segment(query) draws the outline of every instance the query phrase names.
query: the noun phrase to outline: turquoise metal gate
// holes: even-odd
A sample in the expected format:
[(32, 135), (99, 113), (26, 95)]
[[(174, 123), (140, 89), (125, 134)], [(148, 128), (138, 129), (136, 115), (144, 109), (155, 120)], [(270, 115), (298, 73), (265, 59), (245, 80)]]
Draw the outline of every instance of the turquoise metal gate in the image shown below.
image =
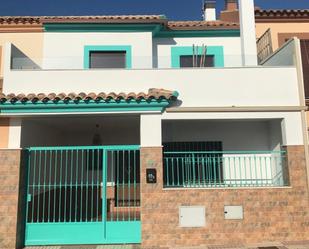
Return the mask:
[(87, 244), (141, 243), (140, 204), (140, 179), (139, 156), (139, 146), (105, 146), (83, 147), (33, 147), (28, 150), (28, 170), (26, 220), (26, 226), (25, 245)]

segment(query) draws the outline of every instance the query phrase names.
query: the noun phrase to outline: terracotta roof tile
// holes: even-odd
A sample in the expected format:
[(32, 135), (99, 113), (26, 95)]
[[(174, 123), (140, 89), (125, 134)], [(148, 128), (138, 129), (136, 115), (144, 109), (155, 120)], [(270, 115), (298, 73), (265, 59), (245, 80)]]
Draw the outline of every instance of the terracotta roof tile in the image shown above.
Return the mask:
[(267, 10), (257, 9), (255, 11), (255, 15), (256, 19), (287, 19), (291, 18), (302, 19), (308, 19), (309, 17), (309, 9), (285, 9), (277, 10), (271, 9)]
[(221, 29), (239, 29), (239, 24), (237, 23), (221, 21), (220, 20), (214, 21), (168, 21), (164, 15), (99, 15), (97, 16), (0, 16), (0, 23), (4, 28), (8, 25), (13, 26), (23, 26), (27, 25), (34, 26), (43, 26), (43, 24), (52, 23), (104, 23), (108, 24), (115, 23), (126, 23), (130, 24), (134, 23), (141, 24), (145, 23), (160, 24), (164, 25), (168, 30), (198, 30)]
[(107, 101), (112, 100), (128, 100), (133, 99), (138, 100), (142, 99), (149, 100), (153, 99), (160, 100), (160, 99), (173, 100), (177, 99), (178, 95), (177, 91), (168, 91), (170, 90), (152, 88), (148, 90), (148, 93), (141, 92), (137, 94), (132, 92), (127, 94), (122, 92), (118, 94), (112, 92), (107, 94), (107, 93), (102, 92), (98, 94), (92, 93), (87, 94), (82, 92), (78, 94), (74, 93), (64, 94), (66, 93), (55, 94), (57, 93), (43, 94), (45, 93), (33, 94), (33, 93), (26, 95), (22, 93), (17, 95), (13, 94), (6, 95), (0, 92), (0, 103), (21, 101), (24, 102), (31, 102), (42, 101), (46, 102), (51, 101), (57, 101), (62, 100), (66, 101), (73, 100), (96, 100), (94, 101), (103, 100)]
[(124, 23), (129, 22), (127, 23), (142, 22), (140, 23), (148, 22), (161, 23), (166, 21), (166, 17), (163, 15), (102, 15), (98, 16), (0, 16), (0, 24), (39, 24), (48, 23), (61, 22), (65, 22), (69, 23), (73, 22), (99, 23)]
[(239, 23), (226, 22), (217, 20), (219, 21), (169, 21), (167, 25), (169, 29), (174, 30), (193, 30), (191, 29), (198, 30), (219, 29), (239, 29)]

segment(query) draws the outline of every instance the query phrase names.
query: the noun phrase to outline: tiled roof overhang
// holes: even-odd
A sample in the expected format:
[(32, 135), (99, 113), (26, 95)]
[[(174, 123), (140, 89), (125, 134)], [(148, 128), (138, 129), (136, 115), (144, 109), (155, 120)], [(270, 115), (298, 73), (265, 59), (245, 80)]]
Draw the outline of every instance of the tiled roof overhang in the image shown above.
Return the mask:
[(163, 15), (112, 15), (114, 16), (108, 15), (102, 16), (0, 16), (0, 24), (31, 24), (54, 23), (62, 22), (69, 23), (80, 23), (84, 22), (89, 23), (132, 23), (148, 23), (146, 22), (162, 23), (167, 18)]
[(273, 9), (268, 10), (256, 9), (255, 12), (255, 18), (257, 22), (265, 22), (270, 21), (275, 22), (273, 21), (281, 22), (285, 21), (292, 22), (309, 22), (309, 9), (292, 9), (272, 10)]
[(126, 111), (130, 112), (147, 111), (162, 111), (178, 98), (178, 93), (179, 92), (152, 88), (146, 93), (121, 93), (117, 94), (113, 92), (109, 93), (102, 92), (98, 94), (92, 93), (87, 94), (83, 93), (78, 94), (74, 93), (65, 94), (63, 93), (57, 94), (53, 93), (47, 94), (17, 94), (19, 95), (11, 94), (0, 94), (0, 114), (4, 114), (13, 113), (17, 114), (36, 113), (55, 113), (88, 112), (122, 112)]
[(222, 21), (169, 21), (167, 27), (171, 30), (210, 30), (217, 29), (215, 30), (222, 29), (236, 29), (236, 30), (240, 28), (239, 23), (226, 22)]
[[(73, 28), (77, 25), (88, 25), (92, 24), (101, 25), (106, 25), (110, 24), (119, 25), (125, 24), (126, 25), (160, 25), (163, 31), (196, 31), (219, 30), (239, 30), (239, 24), (230, 22), (219, 21), (170, 21), (163, 15), (104, 15), (102, 16), (0, 16), (0, 28), (6, 29), (15, 28), (25, 28), (36, 27), (39, 31), (39, 28), (45, 26), (55, 29), (55, 27), (60, 28), (57, 25), (67, 25), (67, 29), (71, 27), (70, 25), (75, 25)], [(50, 25), (55, 25), (54, 27)], [(87, 26), (86, 28), (91, 28)], [(82, 29), (84, 26), (81, 26)]]

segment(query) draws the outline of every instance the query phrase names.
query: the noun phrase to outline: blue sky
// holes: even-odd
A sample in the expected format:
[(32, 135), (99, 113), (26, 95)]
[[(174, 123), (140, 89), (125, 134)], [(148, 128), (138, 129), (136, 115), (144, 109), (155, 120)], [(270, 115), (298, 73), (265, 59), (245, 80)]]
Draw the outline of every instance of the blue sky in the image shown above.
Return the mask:
[[(201, 19), (201, 12), (202, 0), (1, 0), (0, 11), (0, 15), (102, 15), (125, 14), (164, 14), (171, 20), (197, 20)], [(305, 8), (309, 9), (309, 0), (255, 0), (256, 5), (266, 9), (269, 8), (277, 9), (288, 8)], [(224, 0), (217, 0), (217, 4), (219, 9), (223, 7)]]

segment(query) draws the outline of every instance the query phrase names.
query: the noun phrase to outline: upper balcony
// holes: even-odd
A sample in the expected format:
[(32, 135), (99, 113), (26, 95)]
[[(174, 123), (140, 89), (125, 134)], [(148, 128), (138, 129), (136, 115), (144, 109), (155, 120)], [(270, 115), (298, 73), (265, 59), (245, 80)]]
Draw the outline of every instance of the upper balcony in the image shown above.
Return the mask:
[(123, 69), (85, 69), (85, 65), (80, 63), (80, 58), (45, 58), (41, 61), (34, 58), (29, 58), (11, 44), (7, 45), (5, 53), (3, 92), (7, 94), (12, 93), (16, 94), (21, 93), (27, 94), (32, 93), (78, 93), (83, 92), (88, 93), (93, 92), (97, 93), (102, 92), (144, 92), (151, 88), (161, 88), (179, 91), (179, 104), (183, 107), (236, 107), (259, 106), (300, 106), (300, 94), (297, 70), (294, 59), (297, 52), (297, 45), (295, 41), (290, 41), (282, 50), (266, 61), (264, 66), (246, 67), (241, 67), (241, 57), (224, 55), (225, 67), (220, 66), (220, 61), (215, 61), (217, 67), (178, 68), (167, 62), (168, 58), (132, 58), (134, 64), (139, 66)]

